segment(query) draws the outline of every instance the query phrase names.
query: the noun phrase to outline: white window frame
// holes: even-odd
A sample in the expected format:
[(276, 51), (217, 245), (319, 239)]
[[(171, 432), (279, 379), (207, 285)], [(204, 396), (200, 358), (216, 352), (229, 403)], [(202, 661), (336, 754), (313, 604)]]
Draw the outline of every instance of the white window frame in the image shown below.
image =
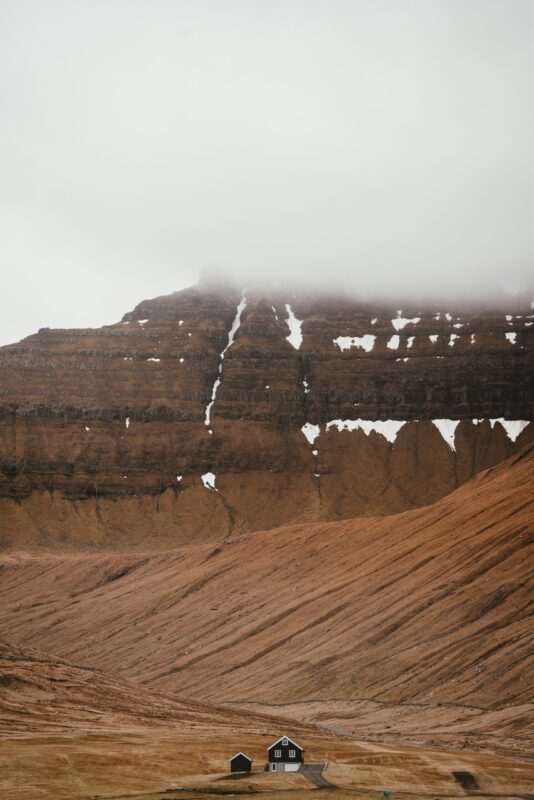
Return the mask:
[(282, 744), (283, 746), (287, 746), (288, 744), (288, 738), (286, 737), (285, 736), (282, 740)]
[(290, 749), (289, 752), (289, 758), (296, 758), (296, 750), (294, 749)]
[(274, 753), (274, 757), (276, 758), (280, 758), (282, 757), (282, 753), (281, 749), (275, 749)]

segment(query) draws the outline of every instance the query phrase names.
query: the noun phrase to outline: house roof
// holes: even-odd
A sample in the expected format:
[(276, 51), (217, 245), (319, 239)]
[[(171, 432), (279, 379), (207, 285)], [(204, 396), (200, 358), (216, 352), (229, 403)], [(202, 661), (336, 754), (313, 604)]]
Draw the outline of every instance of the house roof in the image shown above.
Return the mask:
[(293, 740), (286, 736), (282, 736), (277, 740), (270, 745), (269, 745), (267, 749), (269, 750), (280, 742), (285, 738), (294, 746), (298, 749), (304, 752), (304, 748), (301, 747)]
[(241, 751), (240, 751), (234, 755), (229, 759), (230, 761), (237, 757), (238, 756), (243, 756), (250, 761), (253, 762), (253, 759), (248, 756)]

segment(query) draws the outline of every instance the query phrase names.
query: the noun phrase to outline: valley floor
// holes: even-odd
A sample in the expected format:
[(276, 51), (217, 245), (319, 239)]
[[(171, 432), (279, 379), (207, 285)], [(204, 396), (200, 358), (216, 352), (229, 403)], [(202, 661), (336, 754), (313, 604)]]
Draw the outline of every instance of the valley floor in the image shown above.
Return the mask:
[[(0, 747), (1, 768), (0, 787), (2, 800), (85, 800), (96, 797), (103, 798), (182, 796), (184, 791), (191, 790), (195, 795), (228, 795), (260, 792), (273, 799), (277, 792), (295, 791), (295, 797), (303, 798), (312, 790), (314, 798), (321, 796), (301, 774), (275, 775), (261, 771), (252, 773), (243, 780), (225, 780), (224, 761), (244, 740), (237, 734), (185, 734), (162, 726), (161, 730), (146, 731), (141, 728), (109, 733), (73, 732), (61, 735), (14, 736), (2, 741)], [(406, 798), (463, 797), (466, 793), (490, 797), (522, 797), (532, 792), (534, 784), (534, 764), (514, 759), (371, 743), (323, 735), (316, 738), (310, 750), (318, 755), (326, 751), (330, 756), (325, 776), (336, 789), (376, 798), (383, 788)], [(247, 739), (247, 751), (258, 752), (268, 743), (268, 737), (256, 735)]]

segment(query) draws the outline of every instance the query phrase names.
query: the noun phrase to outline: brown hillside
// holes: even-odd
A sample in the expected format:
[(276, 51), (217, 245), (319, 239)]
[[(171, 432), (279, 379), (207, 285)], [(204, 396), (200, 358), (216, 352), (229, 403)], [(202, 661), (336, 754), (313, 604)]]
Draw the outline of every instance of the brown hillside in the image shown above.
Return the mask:
[[(344, 299), (249, 295), (242, 307), (238, 291), (203, 286), (142, 302), (119, 323), (96, 329), (44, 329), (18, 343), (0, 348), (0, 549), (15, 551), (159, 550), (287, 524), (396, 513), (435, 502), (483, 470), (509, 457), (533, 439), (533, 363), (534, 319), (528, 303), (507, 310), (421, 306), (400, 309), (392, 304), (368, 304)], [(301, 338), (289, 335), (293, 316), (301, 321)], [(204, 487), (202, 475), (214, 474), (217, 491)], [(302, 431), (303, 425), (317, 426), (312, 444)], [(360, 428), (349, 430), (348, 424), (361, 420)], [(441, 431), (432, 421), (445, 421)], [(391, 423), (404, 423), (392, 433)]]
[[(346, 700), (349, 720), (351, 703), (362, 700), (403, 706), (433, 708), (437, 716), (437, 726), (407, 727), (408, 734), (424, 739), (435, 738), (455, 743), (463, 736), (487, 745), (484, 713), (501, 711), (499, 727), (491, 746), (528, 747), (527, 722), (532, 694), (532, 604), (534, 447), (529, 448), (507, 463), (481, 475), (437, 504), (393, 517), (295, 526), (152, 556), (3, 556), (0, 583), (1, 630), (14, 640), (163, 689), (213, 701), (274, 704)], [(376, 716), (366, 731), (376, 733)], [(365, 732), (365, 713), (357, 732)]]
[[(301, 775), (272, 775), (263, 771), (267, 747), (282, 731), (291, 734), (305, 749), (307, 761), (328, 762), (328, 777), (338, 788), (338, 800), (347, 800), (357, 795), (363, 800), (376, 796), (384, 785), (415, 798), (428, 798), (438, 794), (462, 798), (465, 779), (475, 782), (483, 796), (524, 795), (534, 779), (534, 766), (523, 761), (500, 757), (424, 750), (407, 746), (379, 745), (342, 737), (293, 722), (183, 700), (55, 659), (35, 650), (26, 650), (0, 643), (0, 796), (5, 800), (86, 800), (97, 797), (148, 800), (174, 799), (178, 789), (182, 798), (201, 797), (200, 792), (235, 794), (265, 792), (266, 800), (279, 800), (281, 796), (307, 800), (312, 788)], [(254, 772), (243, 780), (229, 780), (227, 758), (242, 748), (254, 759)]]

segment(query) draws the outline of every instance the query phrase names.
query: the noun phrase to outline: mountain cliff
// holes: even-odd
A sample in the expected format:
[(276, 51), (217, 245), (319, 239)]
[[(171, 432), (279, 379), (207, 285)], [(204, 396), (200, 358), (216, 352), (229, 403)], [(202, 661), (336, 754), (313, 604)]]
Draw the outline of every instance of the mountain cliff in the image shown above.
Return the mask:
[(480, 471), (508, 457), (533, 438), (533, 315), (528, 303), (503, 311), (416, 305), (401, 308), (332, 298), (322, 299), (238, 291), (225, 287), (198, 287), (143, 302), (116, 324), (96, 329), (45, 329), (0, 351), (0, 545), (5, 549), (161, 549), (289, 523), (395, 513), (436, 501)]

